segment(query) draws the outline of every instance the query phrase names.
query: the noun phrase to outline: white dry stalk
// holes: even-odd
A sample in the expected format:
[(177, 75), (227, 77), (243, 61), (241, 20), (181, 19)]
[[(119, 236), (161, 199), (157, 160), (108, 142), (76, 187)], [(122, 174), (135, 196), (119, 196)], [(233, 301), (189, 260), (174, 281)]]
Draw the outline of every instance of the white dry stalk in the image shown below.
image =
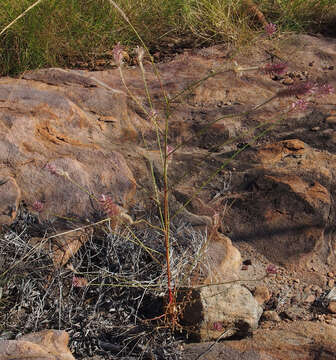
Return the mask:
[(7, 30), (15, 23), (20, 19), (23, 17), (31, 10), (41, 2), (44, 0), (39, 0), (30, 6), (21, 14), (10, 23), (0, 32), (0, 36)]
[(278, 303), (276, 309), (281, 309), (281, 308), (285, 303), (289, 296), (290, 290), (287, 286), (286, 288), (283, 292), (282, 290), (282, 294), (279, 295), (279, 298)]
[[(195, 269), (199, 266), (200, 262), (202, 262), (203, 268), (206, 269), (206, 264), (204, 264), (206, 249), (205, 245), (207, 240), (207, 235), (202, 233), (198, 233), (192, 229), (187, 229), (192, 237), (190, 244), (192, 245), (191, 248), (184, 249), (182, 253), (175, 251), (171, 248), (170, 259), (170, 263), (172, 271), (172, 283), (177, 287), (190, 286), (190, 278)], [(167, 278), (165, 268), (163, 268), (162, 276), (160, 278), (160, 285), (164, 288), (167, 282)], [(172, 244), (175, 239), (171, 239)]]

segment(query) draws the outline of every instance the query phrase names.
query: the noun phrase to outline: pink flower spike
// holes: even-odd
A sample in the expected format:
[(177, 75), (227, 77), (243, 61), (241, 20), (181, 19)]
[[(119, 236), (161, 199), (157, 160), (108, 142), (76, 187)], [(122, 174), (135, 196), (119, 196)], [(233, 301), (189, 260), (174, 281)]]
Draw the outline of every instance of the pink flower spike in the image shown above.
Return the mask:
[(119, 42), (118, 42), (113, 49), (113, 53), (114, 61), (120, 66), (122, 64), (124, 56), (123, 53), (123, 49)]
[(266, 269), (266, 273), (269, 274), (277, 274), (278, 270), (276, 266), (273, 264), (269, 264)]
[(276, 25), (272, 23), (268, 23), (265, 27), (265, 31), (267, 34), (267, 35), (271, 36), (277, 31), (277, 27)]
[(294, 84), (286, 89), (285, 89), (278, 91), (277, 96), (282, 98), (287, 97), (298, 96), (302, 96), (306, 95), (310, 93), (314, 93), (316, 91), (315, 89), (315, 85), (312, 83), (308, 81), (304, 82), (302, 82)]
[(172, 146), (168, 145), (167, 146), (166, 153), (167, 151), (167, 157), (171, 157), (170, 156), (172, 157), (173, 154), (172, 153), (174, 149)]
[(279, 75), (283, 74), (286, 70), (287, 68), (287, 64), (285, 63), (280, 63), (276, 64), (267, 64), (264, 66), (259, 68), (260, 71), (265, 74), (274, 75), (276, 74)]
[(318, 85), (316, 89), (316, 93), (318, 96), (329, 95), (334, 93), (334, 89), (331, 85), (327, 84), (321, 84), (323, 85)]
[(55, 165), (48, 163), (45, 167), (49, 172), (53, 174), (57, 174), (57, 170)]
[(65, 173), (63, 170), (59, 169), (53, 164), (48, 163), (45, 167), (51, 174), (56, 175), (62, 176), (66, 174)]
[(223, 324), (220, 322), (214, 322), (213, 325), (213, 329), (216, 331), (223, 331)]
[(111, 218), (112, 218), (120, 214), (120, 210), (119, 208), (114, 202), (110, 196), (106, 195), (100, 195), (102, 196), (98, 199), (105, 213)]
[(298, 100), (292, 103), (292, 109), (301, 110), (306, 110), (308, 105), (308, 102), (304, 99), (298, 99)]
[(43, 203), (39, 201), (35, 201), (32, 206), (33, 210), (39, 212), (41, 212), (43, 210), (44, 206), (44, 204)]

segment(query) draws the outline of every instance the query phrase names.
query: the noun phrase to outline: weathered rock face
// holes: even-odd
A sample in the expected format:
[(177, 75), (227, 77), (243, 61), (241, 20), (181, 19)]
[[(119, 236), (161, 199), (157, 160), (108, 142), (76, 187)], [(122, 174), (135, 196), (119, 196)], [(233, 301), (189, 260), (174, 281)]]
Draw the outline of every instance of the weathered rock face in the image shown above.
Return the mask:
[[(63, 177), (57, 176), (47, 171), (46, 165), (50, 164), (68, 173), (74, 181), (98, 198), (100, 194), (111, 193), (116, 201), (124, 206), (133, 198), (135, 191), (135, 180), (123, 156), (114, 144), (114, 151), (109, 145), (108, 134), (103, 135), (99, 121), (92, 114), (93, 109), (86, 111), (62, 92), (62, 88), (44, 84), (43, 82), (8, 79), (2, 79), (0, 89), (0, 97), (2, 104), (0, 111), (2, 120), (0, 125), (1, 141), (1, 179), (3, 183), (0, 191), (7, 197), (1, 202), (7, 204), (1, 214), (8, 217), (1, 223), (7, 223), (14, 217), (19, 200), (23, 200), (31, 207), (37, 200), (44, 204), (41, 219), (66, 215), (87, 218), (94, 210), (89, 197), (75, 185)], [(109, 98), (112, 109), (122, 117), (127, 108), (125, 104), (125, 97), (120, 93), (111, 91)], [(85, 88), (85, 77), (80, 88), (75, 81), (70, 88), (78, 86), (79, 92), (90, 92), (90, 88)], [(55, 73), (63, 74), (62, 70), (50, 70), (48, 76), (52, 78)], [(75, 91), (69, 89), (73, 96), (77, 96)]]
[(183, 324), (194, 339), (202, 341), (216, 340), (218, 337), (225, 338), (235, 335), (245, 336), (251, 331), (256, 329), (262, 312), (262, 308), (254, 298), (248, 289), (237, 284), (231, 285), (221, 285), (207, 286), (191, 290), (186, 289), (181, 295), (182, 301), (186, 303), (182, 317)]
[(244, 176), (237, 188), (240, 188), (239, 197), (229, 212), (234, 219), (231, 223), (234, 240), (244, 240), (253, 242), (258, 250), (265, 255), (272, 261), (283, 264), (296, 266), (308, 262), (307, 266), (312, 266), (312, 255), (320, 254), (327, 261), (328, 248), (329, 244), (326, 231), (330, 224), (332, 208), (331, 190), (335, 169), (332, 164), (336, 159), (334, 155), (322, 153), (316, 150), (299, 140), (286, 140), (255, 149), (247, 150), (242, 157), (242, 162), (256, 164), (248, 170), (244, 170)]
[[(310, 322), (299, 321), (291, 324), (282, 324), (271, 330), (266, 330), (260, 329), (254, 332), (253, 338), (246, 339), (238, 341), (226, 341), (222, 343), (218, 343), (211, 348), (211, 351), (207, 352), (206, 358), (210, 360), (215, 359), (238, 359), (273, 360), (279, 360), (298, 359), (307, 360), (320, 359), (331, 360), (335, 358), (336, 349), (335, 345), (336, 335), (336, 328), (325, 324)], [(210, 343), (186, 345), (186, 351), (183, 359), (194, 359), (209, 348)], [(228, 357), (227, 354), (232, 354), (232, 357)]]
[(213, 223), (211, 226), (208, 226), (207, 247), (195, 270), (192, 281), (193, 285), (196, 285), (201, 283), (210, 284), (221, 283), (229, 281), (238, 280), (242, 262), (241, 255), (238, 249), (234, 246), (229, 238), (219, 232), (220, 221), (218, 214), (215, 214), (212, 219)]
[[(336, 232), (335, 226), (336, 158), (335, 94), (316, 98), (308, 113), (290, 111), (294, 99), (279, 97), (252, 112), (245, 113), (291, 83), (309, 79), (328, 83), (336, 88), (335, 64), (336, 60), (336, 42), (307, 36), (293, 36), (276, 44), (275, 56), (287, 60), (290, 68), (284, 79), (255, 72), (236, 74), (231, 67), (234, 59), (241, 67), (264, 64), (270, 54), (260, 47), (234, 56), (224, 47), (190, 51), (178, 56), (172, 62), (156, 65), (161, 76), (159, 81), (147, 65), (146, 74), (154, 109), (158, 115), (155, 120), (145, 95), (142, 77), (138, 68), (124, 69), (125, 82), (134, 96), (130, 96), (122, 84), (118, 70), (95, 72), (55, 69), (40, 70), (25, 74), (19, 79), (1, 78), (0, 84), (0, 225), (12, 223), (23, 201), (33, 212), (38, 208), (40, 221), (58, 218), (79, 220), (81, 225), (103, 216), (97, 200), (101, 194), (110, 195), (116, 204), (135, 217), (152, 206), (157, 190), (158, 198), (162, 200), (162, 163), (156, 137), (164, 131), (164, 106), (162, 86), (171, 100), (168, 143), (172, 147), (181, 145), (169, 160), (170, 209), (172, 222), (178, 217), (192, 226), (209, 230), (207, 271), (201, 281), (208, 283), (237, 279), (241, 262), (240, 250), (247, 242), (268, 260), (283, 265), (303, 278), (313, 270), (321, 278), (328, 271), (336, 272)], [(283, 323), (273, 330), (258, 329), (253, 340), (225, 343), (214, 356), (224, 359), (288, 359), (290, 354), (293, 359), (334, 358), (335, 328), (324, 325), (302, 322), (287, 327)], [(195, 289), (199, 313), (191, 308), (187, 311), (200, 317), (196, 319), (189, 318), (189, 325), (199, 329), (199, 338), (213, 340), (224, 333), (243, 335), (256, 328), (261, 312), (260, 305), (272, 295), (256, 291), (256, 301), (245, 287), (218, 285)], [(69, 233), (46, 244), (52, 251), (55, 266), (63, 266), (91, 234), (81, 230)], [(46, 340), (35, 342), (24, 337), (20, 343), (7, 342), (2, 345), (39, 351)], [(193, 82), (219, 69), (218, 74), (192, 88)], [(262, 45), (268, 49), (274, 48), (274, 42), (263, 41)], [(189, 86), (189, 90), (178, 97), (173, 97)], [(274, 324), (279, 319), (274, 312), (272, 317)], [(222, 290), (226, 296), (217, 297)], [(309, 303), (317, 299), (314, 294)]]
[(0, 359), (5, 360), (15, 359), (34, 360), (75, 360), (68, 348), (69, 335), (64, 331), (52, 330), (46, 330), (40, 332), (22, 336), (17, 340), (10, 340), (0, 341)]
[[(232, 69), (230, 50), (220, 46), (207, 50), (186, 52), (171, 62), (157, 65), (160, 82), (147, 65), (146, 74), (155, 109), (159, 115), (156, 122), (144, 112), (151, 112), (145, 96), (141, 74), (138, 68), (124, 69), (125, 81), (134, 96), (130, 97), (122, 84), (118, 70), (94, 72), (54, 69), (40, 70), (25, 74), (21, 79), (0, 78), (0, 185), (0, 222), (8, 225), (15, 218), (19, 203), (23, 200), (31, 209), (37, 200), (44, 205), (39, 217), (43, 220), (55, 217), (89, 219), (95, 218), (99, 207), (95, 200), (78, 187), (75, 182), (95, 198), (102, 194), (109, 194), (117, 204), (127, 209), (133, 204), (147, 205), (153, 193), (152, 173), (155, 178), (158, 190), (162, 191), (162, 171), (156, 136), (164, 127), (164, 104), (161, 85), (171, 98), (198, 79), (209, 74), (209, 70), (224, 70), (172, 101), (169, 123), (169, 142), (172, 147), (184, 143), (173, 155), (169, 168), (172, 216), (188, 201), (185, 211), (180, 211), (178, 215), (195, 226), (209, 226), (215, 213), (222, 217), (222, 232), (237, 245), (241, 241), (248, 241), (271, 261), (306, 270), (318, 263), (336, 264), (333, 247), (335, 235), (332, 219), (334, 214), (336, 132), (333, 120), (334, 115), (335, 94), (315, 99), (314, 111), (305, 117), (302, 113), (289, 112), (282, 120), (281, 112), (289, 107), (292, 100), (278, 98), (255, 111), (241, 116), (225, 118), (224, 115), (247, 111), (287, 86), (259, 72), (242, 73), (239, 77)], [(335, 75), (332, 65), (336, 58), (336, 41), (304, 36), (294, 36), (278, 44), (277, 54), (288, 61), (290, 70), (287, 76), (299, 82), (308, 78), (326, 81), (335, 86)], [(266, 62), (265, 51), (254, 48), (250, 54), (235, 55), (235, 59), (242, 67)], [(66, 172), (73, 182), (63, 176), (56, 176), (48, 171), (48, 164)], [(238, 153), (246, 141), (251, 143), (250, 148)], [(266, 129), (265, 135), (260, 137), (258, 132)], [(265, 47), (275, 45), (264, 41)], [(208, 129), (200, 134), (205, 125)]]

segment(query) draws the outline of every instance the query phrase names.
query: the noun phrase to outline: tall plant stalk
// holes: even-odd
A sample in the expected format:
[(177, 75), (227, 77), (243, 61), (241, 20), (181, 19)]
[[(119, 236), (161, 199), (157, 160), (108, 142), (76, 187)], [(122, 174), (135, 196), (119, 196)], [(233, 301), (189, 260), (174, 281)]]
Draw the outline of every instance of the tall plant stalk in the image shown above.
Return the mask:
[(168, 127), (169, 111), (167, 111), (165, 124), (164, 147), (164, 228), (165, 246), (166, 254), (167, 274), (167, 278), (168, 294), (169, 298), (168, 307), (174, 303), (174, 297), (171, 284), (171, 279), (170, 258), (170, 243), (169, 239), (170, 233), (169, 205), (169, 200), (168, 196), (169, 192), (168, 185), (168, 155), (169, 157), (168, 148)]

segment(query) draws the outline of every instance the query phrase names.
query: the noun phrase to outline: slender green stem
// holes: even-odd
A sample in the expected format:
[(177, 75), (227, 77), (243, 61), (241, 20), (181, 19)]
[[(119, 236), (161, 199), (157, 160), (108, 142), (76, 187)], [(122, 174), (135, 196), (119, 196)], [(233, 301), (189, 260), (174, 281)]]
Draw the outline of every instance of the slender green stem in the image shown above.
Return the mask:
[[(142, 44), (147, 53), (150, 57), (153, 68), (156, 76), (159, 81), (167, 107), (166, 112), (165, 130), (164, 139), (164, 151), (162, 152), (159, 140), (160, 153), (165, 155), (163, 156), (164, 180), (164, 231), (166, 252), (167, 270), (168, 285), (169, 299), (169, 304), (173, 304), (173, 293), (171, 287), (170, 257), (169, 230), (169, 216), (168, 193), (168, 178), (167, 174), (168, 166), (168, 155), (167, 151), (168, 141), (168, 130), (169, 108), (169, 99), (163, 87), (160, 75), (156, 67), (150, 54), (149, 50), (141, 37), (128, 18), (121, 8), (112, 0), (108, 0), (110, 4), (114, 6), (124, 19), (129, 25), (136, 35)], [(149, 96), (149, 93), (146, 94)]]
[(165, 243), (166, 256), (168, 291), (169, 297), (169, 301), (168, 305), (173, 304), (174, 302), (174, 298), (171, 285), (171, 281), (170, 258), (170, 243), (169, 239), (170, 235), (169, 203), (168, 194), (168, 124), (169, 117), (168, 116), (169, 109), (167, 109), (166, 119), (165, 123), (164, 152), (164, 217), (165, 233), (164, 231)]

